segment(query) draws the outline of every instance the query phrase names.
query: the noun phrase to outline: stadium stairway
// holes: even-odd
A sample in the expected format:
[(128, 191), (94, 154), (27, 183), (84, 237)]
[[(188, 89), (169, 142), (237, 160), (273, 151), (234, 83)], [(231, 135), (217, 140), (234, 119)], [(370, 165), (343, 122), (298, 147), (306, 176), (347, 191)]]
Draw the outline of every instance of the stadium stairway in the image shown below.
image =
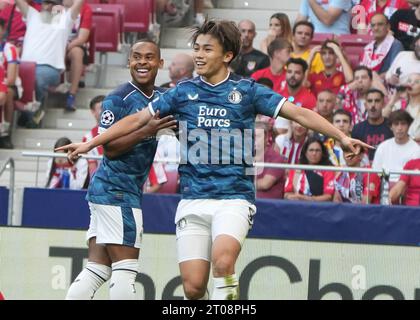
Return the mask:
[[(46, 166), (48, 159), (44, 158), (36, 159), (21, 156), (22, 151), (36, 150), (41, 151), (51, 151), (56, 140), (60, 137), (66, 136), (73, 141), (81, 141), (84, 134), (92, 128), (95, 124), (89, 110), (89, 101), (95, 96), (101, 94), (108, 94), (112, 89), (130, 79), (129, 71), (127, 67), (127, 61), (129, 45), (125, 44), (118, 53), (108, 53), (108, 68), (104, 88), (95, 88), (95, 78), (98, 66), (91, 66), (85, 76), (86, 87), (79, 90), (76, 99), (77, 112), (71, 113), (64, 112), (63, 108), (58, 108), (57, 105), (64, 105), (65, 98), (63, 94), (55, 93), (50, 95), (47, 112), (40, 129), (27, 129), (18, 127), (14, 128), (12, 139), (15, 148), (12, 150), (0, 149), (0, 166), (6, 158), (11, 157), (15, 159), (15, 211), (19, 212), (21, 208), (21, 201), (22, 191), (24, 187), (44, 186), (46, 181)], [(210, 17), (233, 20), (237, 22), (241, 19), (250, 18), (256, 23), (257, 35), (253, 45), (258, 48), (260, 40), (266, 35), (270, 16), (277, 11), (287, 13), (292, 22), (295, 18), (301, 1), (287, 0), (276, 1), (270, 0), (223, 0), (219, 1), (213, 0), (215, 8), (204, 11)], [(159, 71), (156, 83), (160, 84), (169, 81), (169, 73), (168, 68), (174, 55), (181, 52), (191, 53), (188, 43), (190, 35), (184, 28), (164, 28), (161, 33), (161, 40), (162, 56), (165, 61), (164, 68)], [(0, 178), (0, 186), (9, 186), (9, 173), (7, 169)], [(95, 61), (100, 61), (98, 52)]]

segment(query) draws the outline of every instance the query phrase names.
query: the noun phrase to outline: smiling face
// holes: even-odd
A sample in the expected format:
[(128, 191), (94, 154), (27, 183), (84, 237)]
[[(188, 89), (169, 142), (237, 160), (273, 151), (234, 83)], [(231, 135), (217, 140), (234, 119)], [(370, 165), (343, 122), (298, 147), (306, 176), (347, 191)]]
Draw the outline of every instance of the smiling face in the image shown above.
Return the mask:
[(131, 50), (129, 60), (129, 66), (131, 75), (134, 82), (140, 86), (149, 85), (153, 85), (159, 68), (162, 68), (163, 64), (163, 60), (160, 58), (160, 54), (159, 49), (155, 43), (149, 42), (139, 42), (134, 44)]
[(228, 70), (228, 63), (233, 59), (233, 53), (230, 51), (224, 53), (223, 48), (218, 39), (208, 34), (199, 34), (193, 46), (193, 54), (192, 54), (195, 66), (196, 73), (204, 78), (208, 82), (213, 83), (217, 83), (223, 80), (227, 76)]

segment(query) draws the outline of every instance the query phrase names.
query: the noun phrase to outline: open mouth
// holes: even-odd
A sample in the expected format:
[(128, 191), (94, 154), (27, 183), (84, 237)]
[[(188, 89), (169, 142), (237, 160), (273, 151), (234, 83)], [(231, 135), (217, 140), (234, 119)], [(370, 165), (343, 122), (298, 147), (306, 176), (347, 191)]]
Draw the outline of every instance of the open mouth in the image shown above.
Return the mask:
[(148, 75), (149, 71), (149, 69), (143, 68), (136, 68), (135, 71), (137, 75), (137, 76), (142, 77), (144, 77)]

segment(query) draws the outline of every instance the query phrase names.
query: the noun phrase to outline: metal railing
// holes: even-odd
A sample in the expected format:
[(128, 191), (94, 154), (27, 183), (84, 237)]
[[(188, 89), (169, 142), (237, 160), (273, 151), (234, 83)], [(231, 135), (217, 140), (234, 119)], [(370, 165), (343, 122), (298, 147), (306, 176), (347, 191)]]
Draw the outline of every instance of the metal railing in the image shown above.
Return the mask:
[(6, 169), (9, 169), (10, 174), (9, 177), (9, 186), (8, 205), (7, 225), (12, 225), (13, 219), (13, 211), (14, 195), (15, 173), (15, 166), (14, 159), (12, 158), (8, 158), (5, 162), (0, 169), (0, 176), (3, 174)]
[[(269, 163), (255, 162), (253, 167), (260, 168), (288, 169), (303, 170), (332, 171), (335, 172), (364, 173), (368, 173), (367, 184), (368, 186), (370, 183), (370, 174), (377, 174), (383, 177), (388, 177), (393, 174), (400, 175), (402, 174), (420, 176), (420, 170), (379, 170), (370, 168), (352, 167), (323, 166), (317, 165), (288, 164), (284, 163)], [(21, 156), (33, 157), (37, 158), (36, 186), (38, 183), (38, 171), (39, 158), (52, 158), (56, 157), (61, 158), (66, 158), (68, 154), (61, 153), (32, 151), (23, 151)], [(166, 163), (179, 163), (179, 161), (175, 159), (161, 158), (163, 159), (155, 159), (155, 162)], [(102, 159), (102, 156), (86, 155), (81, 155), (81, 158), (98, 160)], [(384, 191), (389, 191), (386, 187)]]

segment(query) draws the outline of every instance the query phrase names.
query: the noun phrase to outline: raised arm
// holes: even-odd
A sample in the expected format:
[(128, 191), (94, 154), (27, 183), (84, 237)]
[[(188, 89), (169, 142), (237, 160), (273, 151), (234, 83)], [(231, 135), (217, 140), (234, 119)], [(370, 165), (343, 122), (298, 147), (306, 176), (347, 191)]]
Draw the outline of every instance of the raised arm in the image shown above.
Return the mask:
[(15, 0), (16, 5), (19, 9), (24, 17), (26, 17), (28, 12), (29, 6), (26, 0)]
[(74, 0), (73, 4), (70, 9), (71, 11), (71, 16), (73, 20), (76, 20), (78, 16), (85, 1), (86, 0)]
[(282, 107), (279, 116), (281, 116), (297, 122), (303, 126), (307, 128), (323, 134), (327, 136), (331, 137), (340, 142), (343, 147), (343, 150), (352, 152), (348, 156), (352, 156), (361, 152), (361, 149), (368, 148), (374, 148), (359, 140), (350, 138), (317, 113), (308, 109), (296, 106), (287, 100)]
[(132, 132), (142, 127), (150, 120), (152, 116), (148, 108), (144, 108), (143, 110), (139, 112), (125, 117), (113, 125), (103, 133), (97, 136), (93, 139), (87, 142), (83, 143), (75, 143), (68, 145), (56, 149), (54, 151), (67, 150), (69, 159), (73, 161), (79, 158), (81, 154), (86, 153), (96, 147), (100, 145), (104, 145), (113, 140), (119, 138)]
[(326, 10), (324, 10), (322, 6), (318, 4), (317, 0), (308, 0), (309, 4), (311, 8), (314, 13), (322, 23), (328, 26), (331, 26), (340, 16), (343, 11), (343, 9), (334, 7), (330, 7)]

